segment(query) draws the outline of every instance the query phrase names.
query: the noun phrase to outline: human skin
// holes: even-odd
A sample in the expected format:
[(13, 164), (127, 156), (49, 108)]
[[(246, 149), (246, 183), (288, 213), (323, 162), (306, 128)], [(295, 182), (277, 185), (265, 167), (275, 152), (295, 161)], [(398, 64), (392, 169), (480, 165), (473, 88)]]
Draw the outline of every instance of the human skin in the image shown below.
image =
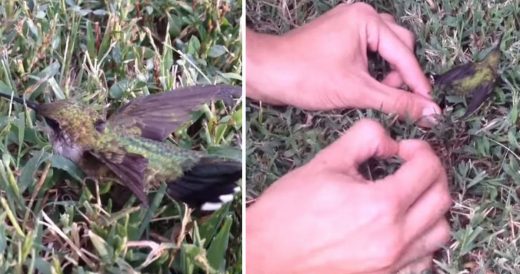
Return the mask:
[[(448, 241), (450, 234), (450, 228), (444, 216), (451, 204), (446, 174), (438, 158), (426, 142), (415, 140), (396, 141), (389, 137), (381, 125), (374, 121), (366, 119), (356, 123), (342, 137), (319, 153), (307, 164), (285, 175), (268, 188), (247, 211), (246, 234), (247, 273), (393, 273), (406, 267), (415, 267), (414, 271), (409, 269), (406, 273), (415, 273), (429, 267), (432, 254)], [(359, 165), (370, 158), (385, 158), (396, 155), (405, 161), (395, 173), (375, 182), (364, 179), (358, 171)]]
[[(414, 140), (396, 141), (389, 137), (380, 125), (370, 120), (362, 120), (349, 129), (340, 139), (322, 151), (309, 163), (288, 173), (269, 187), (247, 212), (246, 233), (247, 273), (394, 273), (416, 273), (431, 266), (433, 253), (449, 240), (450, 228), (444, 216), (451, 204), (445, 171), (436, 155), (425, 142)], [(340, 5), (306, 25), (281, 36), (276, 36), (247, 32), (247, 54), (246, 81), (248, 97), (272, 104), (289, 105), (312, 110), (347, 108), (371, 108), (413, 119), (423, 126), (430, 126), (436, 122), (433, 115), (441, 112), (429, 95), (431, 88), (413, 53), (414, 39), (412, 33), (396, 24), (391, 15), (378, 13), (366, 4)], [(357, 171), (358, 165), (372, 157), (384, 158), (396, 155), (405, 161), (396, 173), (374, 183), (364, 179)], [(391, 64), (392, 70), (381, 83), (369, 76), (367, 68), (367, 50), (376, 51)], [(404, 85), (409, 86), (410, 93), (399, 88)]]
[[(308, 24), (280, 36), (261, 34), (248, 30), (246, 35), (247, 57), (246, 75), (247, 94), (249, 98), (272, 104), (289, 105), (311, 110), (320, 110), (346, 108), (371, 108), (397, 114), (404, 119), (409, 118), (419, 122), (422, 126), (431, 126), (435, 121), (435, 115), (441, 113), (439, 108), (430, 97), (431, 87), (416, 59), (413, 50), (415, 39), (413, 34), (396, 23), (390, 14), (378, 14), (371, 6), (361, 3), (348, 5), (340, 5)], [(376, 51), (391, 65), (392, 71), (380, 82), (369, 76), (367, 51)], [(403, 84), (409, 87), (412, 92), (399, 89)]]

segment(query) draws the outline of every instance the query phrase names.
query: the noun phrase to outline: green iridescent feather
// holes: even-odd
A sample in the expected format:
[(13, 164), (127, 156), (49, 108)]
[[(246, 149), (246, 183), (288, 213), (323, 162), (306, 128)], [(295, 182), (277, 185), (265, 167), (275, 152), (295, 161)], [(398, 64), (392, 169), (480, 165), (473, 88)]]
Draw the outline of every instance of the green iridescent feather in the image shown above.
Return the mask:
[(458, 66), (435, 78), (435, 86), (439, 89), (444, 92), (444, 95), (451, 94), (461, 96), (466, 96), (470, 97), (467, 109), (463, 117), (465, 118), (478, 109), (478, 108), (492, 93), (498, 77), (498, 69), (500, 62), (501, 54), (500, 49), (501, 37), (494, 48), (479, 62), (465, 64)]
[[(241, 88), (221, 85), (182, 88), (169, 92), (140, 97), (128, 103), (107, 119), (89, 107), (72, 100), (65, 100), (44, 104), (28, 103), (39, 115), (43, 116), (53, 131), (52, 138), (54, 150), (75, 161), (91, 176), (116, 178), (127, 187), (147, 206), (148, 202), (145, 192), (148, 188), (160, 182), (167, 182), (170, 186), (168, 192), (171, 196), (186, 202), (193, 206), (200, 206), (206, 201), (212, 202), (216, 199), (233, 191), (236, 182), (241, 176), (241, 163), (233, 161), (209, 156), (201, 152), (179, 148), (165, 140), (170, 133), (191, 118), (191, 113), (202, 104), (211, 100), (223, 100), (229, 103), (241, 94)], [(24, 103), (22, 98), (13, 98), (15, 102)], [(11, 99), (10, 95), (0, 94), (0, 96)]]

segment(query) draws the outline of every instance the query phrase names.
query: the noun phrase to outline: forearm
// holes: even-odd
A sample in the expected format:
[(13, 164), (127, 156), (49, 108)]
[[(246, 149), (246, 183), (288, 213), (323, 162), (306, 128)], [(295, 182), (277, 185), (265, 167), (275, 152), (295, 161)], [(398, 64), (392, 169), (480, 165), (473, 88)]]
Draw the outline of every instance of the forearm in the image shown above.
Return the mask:
[(246, 56), (246, 78), (247, 96), (252, 99), (266, 102), (272, 104), (284, 104), (285, 101), (283, 93), (287, 82), (290, 78), (290, 72), (286, 64), (286, 60), (289, 56), (285, 53), (284, 46), (284, 42), (282, 36), (271, 35), (258, 33), (250, 29), (246, 29), (246, 36), (247, 49)]

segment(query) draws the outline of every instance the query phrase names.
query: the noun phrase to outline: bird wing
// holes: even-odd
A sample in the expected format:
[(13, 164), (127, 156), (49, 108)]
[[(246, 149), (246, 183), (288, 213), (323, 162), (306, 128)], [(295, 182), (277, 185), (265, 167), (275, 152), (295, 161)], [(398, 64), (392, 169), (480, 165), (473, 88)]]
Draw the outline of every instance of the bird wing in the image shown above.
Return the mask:
[(109, 155), (109, 154), (90, 152), (91, 156), (92, 155), (101, 161), (113, 171), (119, 178), (122, 184), (130, 189), (139, 200), (146, 206), (148, 206), (148, 198), (145, 193), (144, 178), (146, 168), (148, 164), (148, 160), (142, 156), (137, 154), (129, 154), (114, 156), (114, 154)]
[(462, 118), (464, 118), (468, 116), (472, 113), (477, 110), (480, 105), (490, 96), (493, 90), (495, 85), (495, 81), (490, 81), (490, 82), (480, 85), (472, 92), (471, 99), (468, 105), (466, 112)]
[(178, 127), (190, 119), (193, 111), (202, 104), (211, 100), (223, 100), (228, 104), (232, 104), (232, 99), (241, 95), (241, 87), (224, 85), (209, 85), (207, 86), (196, 86), (181, 88), (168, 92), (140, 97), (130, 102), (121, 108), (107, 120), (106, 125), (111, 128), (117, 128), (121, 130), (126, 130), (142, 137), (159, 141), (162, 141)]
[(440, 75), (435, 77), (435, 85), (440, 86), (448, 87), (452, 85), (455, 81), (462, 79), (465, 77), (472, 75), (475, 73), (475, 67), (473, 63), (468, 63), (456, 67)]

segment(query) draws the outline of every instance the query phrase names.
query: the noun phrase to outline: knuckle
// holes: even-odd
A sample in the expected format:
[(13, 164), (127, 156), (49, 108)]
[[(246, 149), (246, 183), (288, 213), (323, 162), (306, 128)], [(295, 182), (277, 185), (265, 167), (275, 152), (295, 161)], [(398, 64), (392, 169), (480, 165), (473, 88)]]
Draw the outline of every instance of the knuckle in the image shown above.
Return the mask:
[(432, 153), (433, 155), (433, 150), (429, 143), (425, 141), (421, 140), (417, 140), (417, 149), (419, 149), (423, 152), (425, 152)]
[(407, 117), (404, 118), (412, 118), (413, 120), (421, 118), (424, 115), (422, 115), (424, 107), (424, 99), (417, 95), (412, 93), (406, 92), (399, 92), (394, 101), (394, 109), (396, 109), (398, 114), (405, 114)]
[(344, 3), (337, 6), (337, 10), (343, 15), (345, 15), (346, 20), (349, 21), (351, 20), (356, 23), (365, 21), (369, 21), (378, 15), (375, 9), (371, 5), (361, 2), (358, 2), (350, 4)]
[(392, 109), (394, 109), (397, 113), (401, 114), (403, 113), (407, 113), (413, 117), (410, 118), (415, 118), (416, 115), (417, 117), (417, 108), (415, 102), (410, 94), (404, 92), (400, 92), (394, 99), (391, 103), (392, 105)]
[(435, 196), (431, 197), (434, 199), (432, 201), (435, 205), (435, 212), (440, 216), (444, 215), (450, 208), (453, 202), (451, 197), (447, 191), (443, 188), (439, 190), (438, 186), (433, 188), (437, 188), (437, 190), (433, 190), (431, 191), (436, 191), (436, 193), (431, 193)]
[(416, 39), (416, 35), (411, 31), (403, 27), (399, 26), (399, 32), (398, 34), (402, 40), (405, 45), (412, 51), (415, 44)]
[(366, 3), (362, 2), (357, 2), (350, 5), (355, 12), (359, 14), (368, 15), (373, 16), (377, 14), (376, 10), (370, 5)]
[(386, 135), (386, 131), (385, 130), (377, 121), (370, 119), (363, 119), (359, 121), (353, 126), (355, 126), (357, 130), (364, 132), (367, 136), (371, 136), (373, 138), (379, 138)]
[(400, 25), (397, 25), (397, 31), (398, 31), (400, 36), (408, 42), (414, 42), (416, 38), (416, 36), (414, 32)]

